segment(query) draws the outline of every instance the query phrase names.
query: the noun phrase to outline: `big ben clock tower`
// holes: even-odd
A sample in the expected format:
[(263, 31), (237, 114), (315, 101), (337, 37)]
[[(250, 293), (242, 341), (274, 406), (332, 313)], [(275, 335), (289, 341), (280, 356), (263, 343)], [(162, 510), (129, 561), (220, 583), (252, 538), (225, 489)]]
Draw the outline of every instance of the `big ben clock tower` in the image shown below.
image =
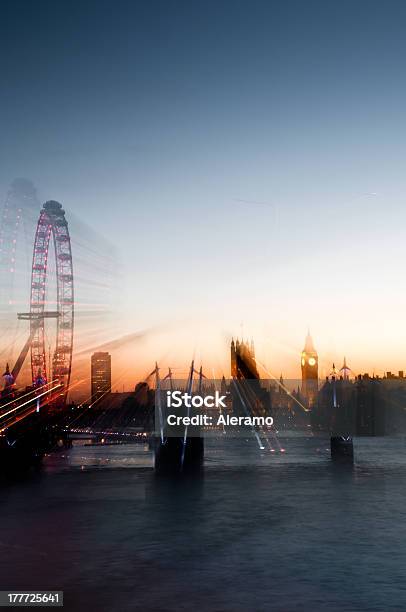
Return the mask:
[(318, 355), (314, 347), (310, 332), (308, 332), (306, 339), (304, 348), (301, 354), (302, 389), (302, 393), (309, 408), (314, 407), (317, 399), (318, 389)]

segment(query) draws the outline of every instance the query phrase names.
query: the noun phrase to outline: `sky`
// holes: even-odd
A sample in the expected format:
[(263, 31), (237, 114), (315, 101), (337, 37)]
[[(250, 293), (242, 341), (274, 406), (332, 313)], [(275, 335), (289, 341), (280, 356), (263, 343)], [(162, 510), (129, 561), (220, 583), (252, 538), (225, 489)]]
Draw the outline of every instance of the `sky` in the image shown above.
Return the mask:
[[(73, 240), (87, 244), (76, 269), (87, 268), (77, 290), (76, 364), (88, 363), (82, 351), (130, 333), (137, 338), (112, 352), (117, 387), (130, 385), (156, 362), (186, 371), (192, 355), (217, 375), (228, 372), (228, 343), (232, 336), (254, 337), (259, 358), (276, 376), (299, 377), (300, 353), (309, 327), (320, 356), (320, 374), (328, 373), (333, 360), (340, 363), (344, 356), (356, 372), (406, 369), (405, 268), (406, 175), (404, 165), (406, 148), (405, 3), (400, 1), (204, 1), (2, 1), (0, 5), (0, 197), (5, 198), (11, 181), (18, 175), (34, 181), (40, 201), (58, 199), (79, 229)], [(80, 318), (90, 303), (85, 288), (93, 277), (91, 268), (105, 248), (109, 252), (108, 303), (105, 319)], [(93, 325), (91, 334), (86, 336), (86, 325)]]

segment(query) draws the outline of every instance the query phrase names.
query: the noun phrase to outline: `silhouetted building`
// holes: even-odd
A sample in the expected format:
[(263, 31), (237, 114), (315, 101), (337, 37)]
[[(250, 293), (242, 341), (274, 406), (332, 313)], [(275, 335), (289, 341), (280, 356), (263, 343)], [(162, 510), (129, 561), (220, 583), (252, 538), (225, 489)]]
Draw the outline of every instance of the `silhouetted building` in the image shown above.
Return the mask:
[(91, 358), (91, 399), (92, 403), (96, 401), (105, 394), (111, 392), (111, 355), (107, 352), (95, 352)]
[[(370, 378), (368, 374), (357, 376), (354, 380), (350, 380), (349, 375), (338, 375), (333, 363), (332, 371), (319, 391), (318, 404), (312, 414), (312, 423), (315, 428), (329, 431), (332, 436), (379, 436), (385, 434), (385, 423), (389, 396), (386, 379)], [(344, 374), (342, 368), (339, 372)]]
[(385, 414), (386, 410), (385, 391), (383, 387), (384, 381), (364, 375), (358, 377), (356, 381), (357, 395), (356, 430), (357, 435), (371, 436), (384, 435), (385, 431)]
[(404, 379), (404, 372), (403, 370), (399, 370), (398, 373), (398, 375), (393, 374), (391, 371), (387, 371), (385, 376), (383, 377), (389, 380), (393, 380)]
[(232, 338), (231, 347), (231, 374), (232, 378), (242, 379), (246, 380), (247, 379), (259, 380), (259, 375), (256, 364), (254, 344), (251, 339), (251, 343), (245, 342), (243, 340), (240, 342), (237, 337), (236, 343)]
[(234, 380), (230, 386), (232, 403), (232, 409), (234, 414), (240, 416), (246, 416), (250, 414), (254, 416), (267, 416), (272, 414), (271, 391), (262, 386), (256, 363), (255, 354), (254, 341), (248, 342), (236, 340), (236, 343), (232, 338), (231, 347), (231, 375)]
[(140, 382), (136, 384), (134, 392), (135, 398), (139, 405), (140, 405), (144, 406), (148, 404), (149, 398), (149, 387), (147, 383), (145, 382)]
[(304, 348), (301, 354), (302, 387), (301, 391), (307, 405), (310, 409), (313, 408), (317, 400), (318, 388), (318, 355), (314, 347), (310, 332), (308, 332), (306, 339)]

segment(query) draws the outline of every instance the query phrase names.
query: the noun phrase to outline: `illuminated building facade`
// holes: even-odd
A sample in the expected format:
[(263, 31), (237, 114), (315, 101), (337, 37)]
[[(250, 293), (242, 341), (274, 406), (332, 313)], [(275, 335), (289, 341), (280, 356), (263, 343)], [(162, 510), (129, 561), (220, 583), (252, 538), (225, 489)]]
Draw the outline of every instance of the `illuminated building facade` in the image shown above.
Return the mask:
[(96, 401), (106, 393), (111, 393), (111, 355), (107, 352), (95, 352), (91, 358), (91, 400), (93, 404)]

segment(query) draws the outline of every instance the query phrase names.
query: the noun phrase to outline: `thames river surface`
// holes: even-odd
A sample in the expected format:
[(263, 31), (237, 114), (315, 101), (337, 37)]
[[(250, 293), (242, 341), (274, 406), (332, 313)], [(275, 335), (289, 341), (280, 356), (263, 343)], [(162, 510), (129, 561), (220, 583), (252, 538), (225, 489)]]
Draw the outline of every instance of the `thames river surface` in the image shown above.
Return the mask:
[(1, 515), (0, 534), (0, 588), (10, 590), (63, 590), (66, 610), (221, 611), (373, 611), (406, 610), (406, 444), (404, 439), (356, 439), (354, 468), (339, 468), (330, 462), (327, 439), (288, 435), (279, 439), (285, 452), (261, 451), (254, 441), (221, 439), (206, 443), (206, 460), (203, 478), (191, 482), (160, 479), (153, 475), (151, 453), (143, 445), (101, 446), (80, 446), (46, 457), (41, 470), (18, 481), (0, 485)]

